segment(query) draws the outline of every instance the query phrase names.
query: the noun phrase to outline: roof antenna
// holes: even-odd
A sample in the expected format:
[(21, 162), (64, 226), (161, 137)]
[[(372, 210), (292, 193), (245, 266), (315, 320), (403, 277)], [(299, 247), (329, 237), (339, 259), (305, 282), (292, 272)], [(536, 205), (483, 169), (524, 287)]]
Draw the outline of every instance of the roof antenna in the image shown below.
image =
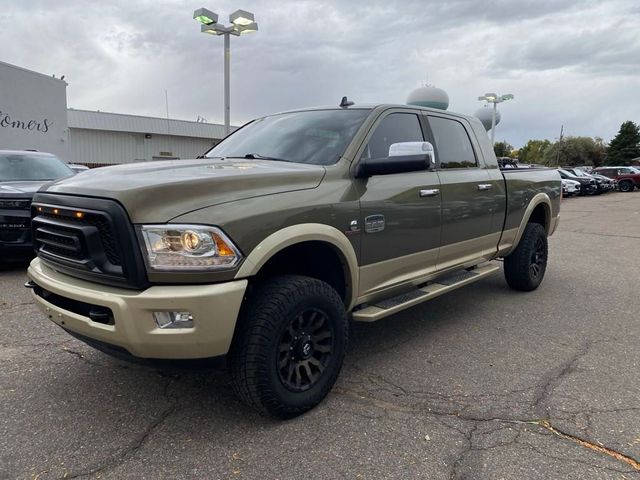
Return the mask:
[(347, 99), (347, 96), (343, 96), (341, 102), (339, 106), (344, 108), (345, 107), (351, 106), (354, 105), (354, 102)]

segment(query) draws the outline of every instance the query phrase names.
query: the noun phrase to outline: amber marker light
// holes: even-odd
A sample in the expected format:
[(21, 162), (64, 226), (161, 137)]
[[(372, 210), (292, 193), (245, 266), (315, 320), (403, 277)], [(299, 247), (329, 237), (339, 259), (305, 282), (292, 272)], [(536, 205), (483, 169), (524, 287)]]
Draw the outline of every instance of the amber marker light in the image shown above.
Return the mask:
[(86, 215), (82, 212), (76, 211), (74, 214), (75, 217), (79, 219), (81, 219)]
[(220, 256), (234, 256), (235, 252), (224, 242), (224, 240), (217, 235), (213, 234), (216, 243), (216, 247)]
[(59, 210), (56, 208), (54, 208), (53, 211), (53, 213), (57, 215), (58, 213), (59, 215)]

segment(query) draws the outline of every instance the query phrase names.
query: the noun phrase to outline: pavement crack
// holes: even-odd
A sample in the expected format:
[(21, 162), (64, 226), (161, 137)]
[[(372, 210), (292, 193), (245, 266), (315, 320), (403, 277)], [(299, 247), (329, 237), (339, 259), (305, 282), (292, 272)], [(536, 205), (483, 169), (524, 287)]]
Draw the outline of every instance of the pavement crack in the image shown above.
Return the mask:
[[(168, 377), (163, 391), (163, 395), (169, 402), (168, 406), (152, 421), (145, 428), (128, 446), (103, 462), (76, 473), (67, 473), (59, 480), (66, 480), (80, 478), (101, 473), (116, 468), (124, 463), (142, 447), (148, 439), (177, 409), (177, 398), (169, 395), (169, 391), (174, 379), (179, 377), (176, 376), (172, 377)], [(76, 355), (79, 352), (71, 352)]]
[[(458, 412), (450, 411), (424, 410), (415, 406), (403, 405), (363, 395), (354, 391), (342, 388), (334, 388), (334, 393), (341, 394), (353, 399), (365, 402), (384, 411), (389, 411), (414, 414), (419, 413), (429, 415), (453, 417), (475, 423), (469, 434), (465, 435), (468, 445), (457, 457), (454, 462), (450, 476), (450, 480), (456, 479), (459, 466), (464, 462), (464, 458), (470, 451), (475, 450), (472, 437), (480, 422), (495, 422), (520, 425), (536, 425), (545, 429), (561, 438), (574, 442), (593, 451), (607, 455), (630, 466), (640, 472), (640, 462), (632, 457), (621, 453), (608, 447), (600, 445), (574, 435), (565, 432), (552, 425), (549, 420), (517, 419), (494, 417), (479, 417), (462, 415)], [(560, 378), (570, 370), (571, 365), (578, 361), (580, 357), (586, 353), (588, 349), (587, 345), (566, 362), (559, 375), (555, 376), (550, 380)], [(515, 443), (515, 440), (505, 444)], [(495, 447), (505, 445), (496, 445)]]
[(561, 364), (552, 369), (545, 377), (544, 381), (536, 387), (538, 391), (532, 402), (532, 408), (534, 412), (539, 408), (545, 406), (548, 399), (555, 389), (566, 376), (574, 371), (579, 360), (587, 354), (590, 347), (590, 343), (586, 343), (581, 347), (570, 357)]
[(610, 456), (619, 461), (626, 463), (636, 470), (640, 472), (640, 462), (634, 458), (607, 447), (600, 445), (579, 437), (560, 430), (554, 426), (547, 420), (541, 420), (533, 423), (542, 427), (562, 438), (571, 441), (596, 452)]

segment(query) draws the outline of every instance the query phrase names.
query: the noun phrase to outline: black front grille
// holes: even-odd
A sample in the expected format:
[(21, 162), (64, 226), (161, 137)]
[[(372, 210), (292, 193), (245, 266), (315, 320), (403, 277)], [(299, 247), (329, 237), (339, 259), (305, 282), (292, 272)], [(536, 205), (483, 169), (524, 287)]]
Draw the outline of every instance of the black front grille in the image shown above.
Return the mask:
[(31, 220), (28, 215), (28, 208), (22, 216), (0, 214), (0, 241), (4, 242), (13, 243), (27, 244), (31, 241), (30, 230), (30, 224)]
[(83, 212), (82, 218), (79, 218), (74, 215), (75, 211), (69, 211), (58, 209), (58, 214), (53, 213), (50, 209), (38, 212), (40, 216), (69, 223), (73, 225), (90, 226), (97, 228), (105, 255), (111, 264), (117, 266), (121, 266), (121, 260), (109, 221), (101, 214), (87, 212)]
[(73, 276), (98, 282), (128, 288), (143, 288), (148, 285), (145, 271), (133, 228), (123, 208), (112, 200), (39, 193), (34, 198), (32, 206), (32, 232), (35, 250), (41, 259), (56, 269)]
[(11, 230), (0, 230), (0, 241), (5, 242), (17, 242), (22, 240), (25, 232), (21, 229), (15, 229)]
[(26, 210), (28, 211), (30, 206), (31, 200), (23, 199), (0, 199), (0, 209), (9, 209)]

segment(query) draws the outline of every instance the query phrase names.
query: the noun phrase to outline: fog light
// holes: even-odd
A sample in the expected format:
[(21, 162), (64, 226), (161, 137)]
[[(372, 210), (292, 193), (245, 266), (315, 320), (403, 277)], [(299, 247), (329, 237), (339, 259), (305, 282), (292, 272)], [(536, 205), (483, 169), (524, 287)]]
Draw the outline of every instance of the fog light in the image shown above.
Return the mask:
[(153, 314), (155, 322), (159, 328), (163, 329), (186, 328), (193, 328), (193, 315), (189, 312), (154, 312)]

